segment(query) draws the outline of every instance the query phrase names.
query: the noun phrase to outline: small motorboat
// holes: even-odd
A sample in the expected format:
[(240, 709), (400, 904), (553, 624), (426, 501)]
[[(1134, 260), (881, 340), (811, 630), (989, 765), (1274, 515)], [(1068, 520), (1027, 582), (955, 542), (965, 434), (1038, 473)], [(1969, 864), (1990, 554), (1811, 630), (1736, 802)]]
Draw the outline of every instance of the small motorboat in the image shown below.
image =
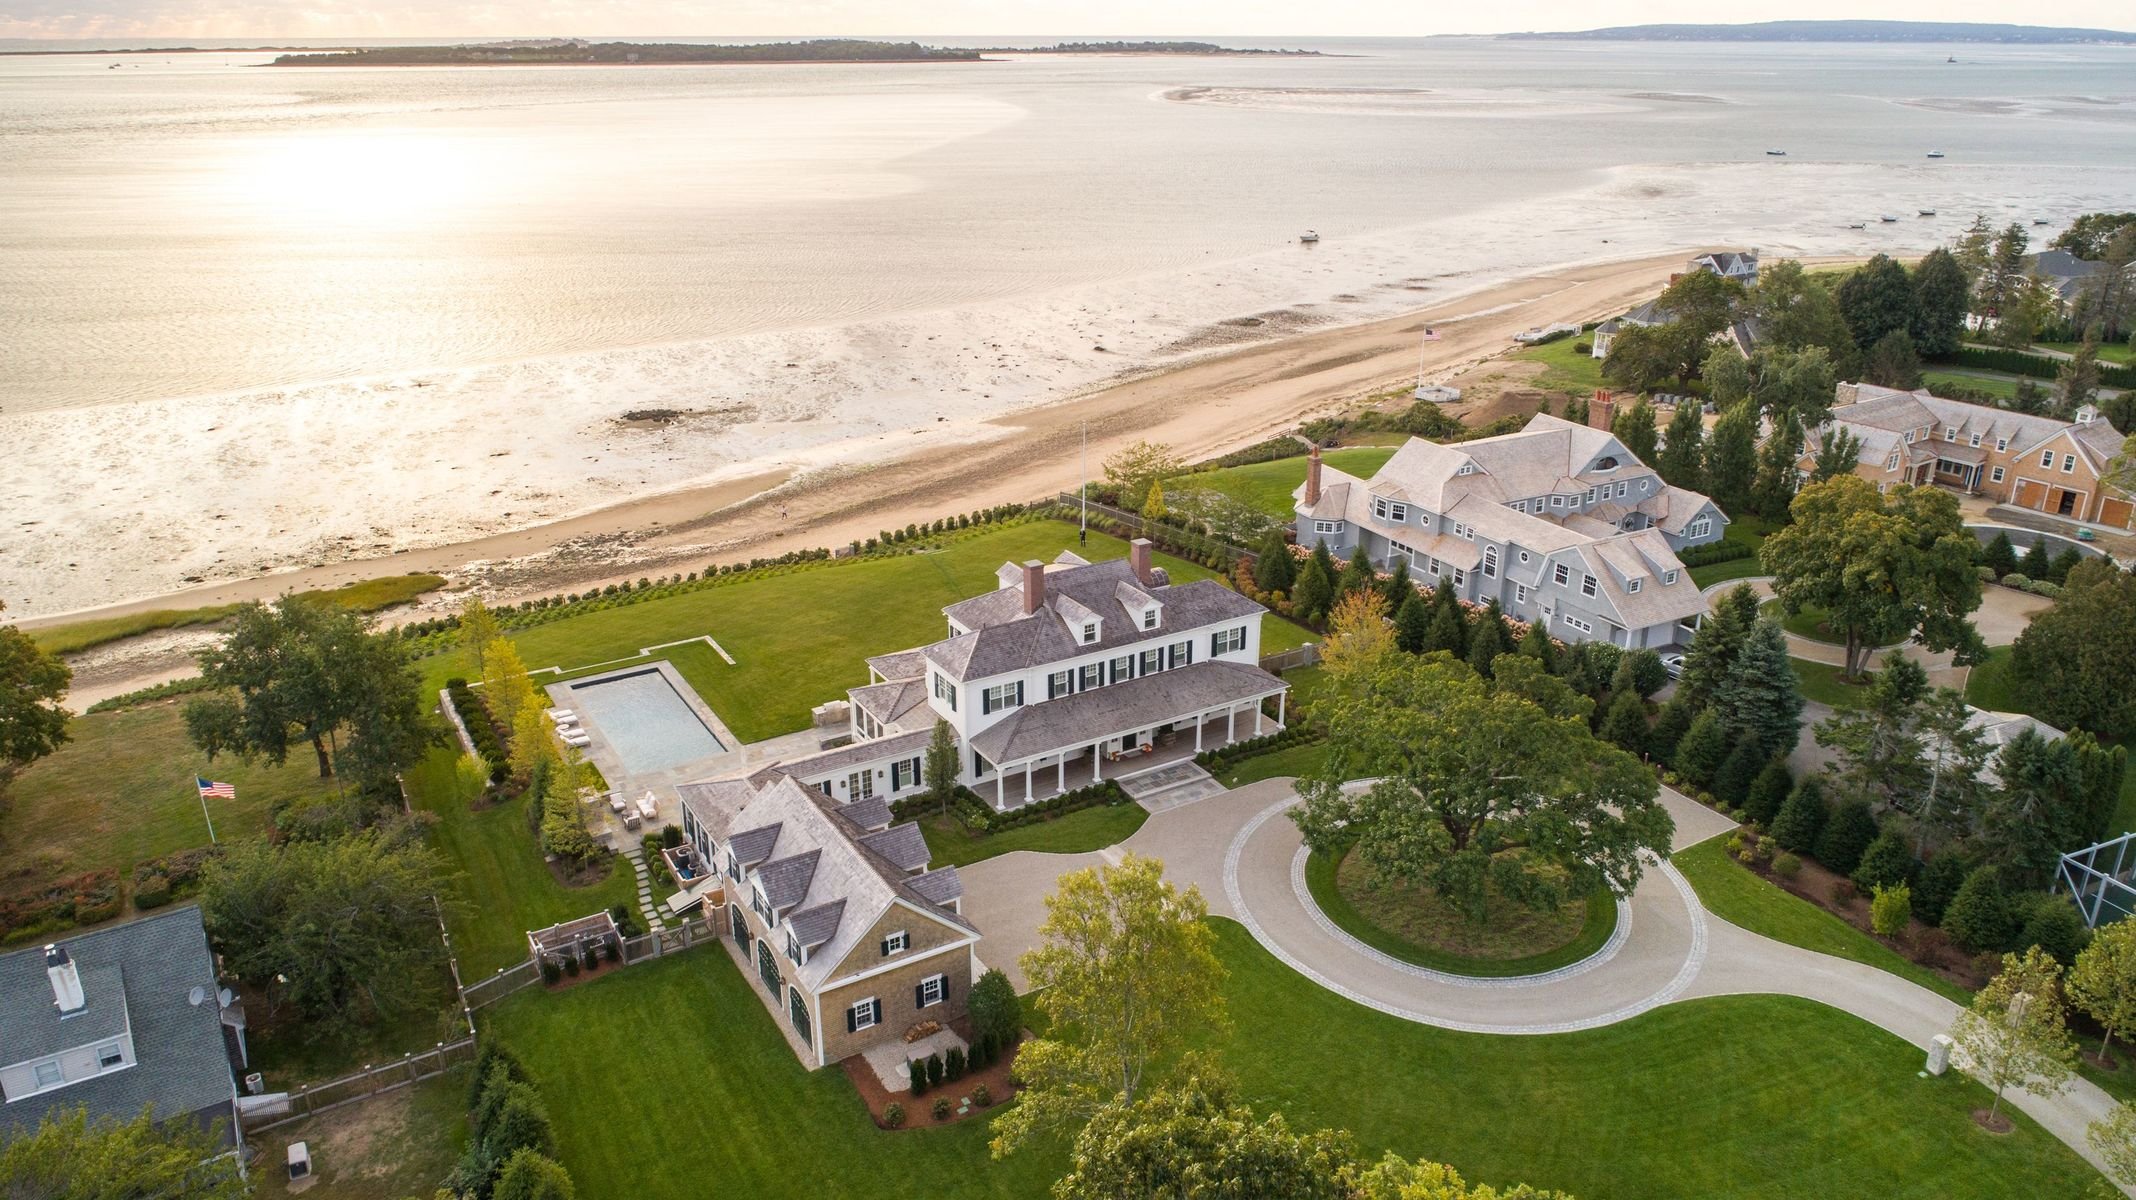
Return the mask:
[(1847, 227), (1852, 230), (1864, 230), (1866, 227), (1866, 223), (1852, 223)]
[(1775, 148), (1769, 149), (1765, 152), (1767, 156), (1780, 157), (1787, 155), (1787, 150)]
[(1896, 223), (1899, 219), (1897, 216), (1887, 214), (1880, 216), (1880, 222), (1885, 223)]
[(2042, 227), (2049, 225), (2050, 223), (2047, 219), (2041, 218), (2034, 218), (2031, 223), (2033, 226)]
[(1927, 151), (1926, 157), (1930, 159), (1940, 159), (1945, 157), (1944, 151), (1936, 150)]
[(1923, 209), (1918, 211), (1918, 216), (1923, 217), (1933, 217), (1937, 215), (1935, 209)]
[(1311, 230), (1307, 230), (1299, 236), (1300, 243), (1307, 244), (1317, 243), (1320, 239), (1320, 235), (1315, 231)]
[(1949, 64), (1953, 64), (1957, 63), (1955, 56), (1947, 56), (1946, 63)]

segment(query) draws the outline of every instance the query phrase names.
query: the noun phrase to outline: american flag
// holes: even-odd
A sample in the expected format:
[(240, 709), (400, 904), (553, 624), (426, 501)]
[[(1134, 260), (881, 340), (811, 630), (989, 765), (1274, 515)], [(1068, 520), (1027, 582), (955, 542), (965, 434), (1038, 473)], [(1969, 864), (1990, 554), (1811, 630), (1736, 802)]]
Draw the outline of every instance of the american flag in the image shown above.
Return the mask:
[(200, 796), (203, 800), (211, 798), (228, 799), (235, 800), (235, 787), (232, 783), (212, 781), (196, 776), (196, 783)]
[(1436, 329), (1428, 327), (1424, 330), (1423, 337), (1425, 341), (1433, 341), (1440, 340), (1440, 335)]

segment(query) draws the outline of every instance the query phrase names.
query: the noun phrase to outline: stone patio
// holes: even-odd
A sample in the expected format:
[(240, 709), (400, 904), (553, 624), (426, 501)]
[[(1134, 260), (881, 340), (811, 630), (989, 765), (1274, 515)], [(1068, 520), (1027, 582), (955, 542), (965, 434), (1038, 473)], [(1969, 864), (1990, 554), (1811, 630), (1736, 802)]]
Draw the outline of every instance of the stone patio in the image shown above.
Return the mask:
[(1220, 794), (1225, 790), (1206, 770), (1189, 760), (1171, 763), (1137, 773), (1118, 777), (1116, 781), (1122, 789), (1149, 813), (1163, 812)]
[(894, 1093), (910, 1091), (910, 1080), (907, 1063), (913, 1059), (925, 1059), (934, 1054), (941, 1054), (946, 1058), (951, 1049), (969, 1050), (968, 1043), (951, 1029), (946, 1028), (911, 1043), (901, 1041), (885, 1042), (863, 1052), (862, 1056), (886, 1090)]

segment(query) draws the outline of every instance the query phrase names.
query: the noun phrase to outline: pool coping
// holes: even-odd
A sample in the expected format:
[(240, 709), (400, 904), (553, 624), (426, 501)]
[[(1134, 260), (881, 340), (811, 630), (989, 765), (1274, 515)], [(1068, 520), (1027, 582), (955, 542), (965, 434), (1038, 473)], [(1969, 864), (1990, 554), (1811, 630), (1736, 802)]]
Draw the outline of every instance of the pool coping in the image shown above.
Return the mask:
[(546, 685), (544, 689), (554, 707), (577, 709), (570, 693), (581, 687), (651, 672), (657, 672), (722, 745), (717, 753), (646, 771), (628, 770), (621, 756), (598, 722), (589, 723), (581, 712), (579, 724), (593, 740), (586, 749), (588, 757), (594, 759), (613, 788), (625, 786), (621, 780), (661, 779), (679, 772), (686, 773), (738, 751), (743, 744), (667, 659), (657, 659)]

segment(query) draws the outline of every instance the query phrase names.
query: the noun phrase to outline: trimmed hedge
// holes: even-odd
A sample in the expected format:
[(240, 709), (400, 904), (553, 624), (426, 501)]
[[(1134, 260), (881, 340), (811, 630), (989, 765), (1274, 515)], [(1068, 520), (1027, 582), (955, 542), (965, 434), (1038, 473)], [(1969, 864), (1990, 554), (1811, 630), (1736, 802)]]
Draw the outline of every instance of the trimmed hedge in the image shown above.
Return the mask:
[[(1130, 799), (1113, 780), (1104, 780), (1098, 784), (1076, 789), (1006, 812), (997, 812), (972, 789), (959, 785), (950, 812), (972, 832), (984, 835), (1003, 832), (1091, 807), (1128, 803)], [(892, 804), (893, 816), (900, 821), (912, 819), (932, 811), (926, 796)]]
[(1195, 763), (1207, 771), (1229, 766), (1241, 760), (1320, 740), (1322, 736), (1319, 731), (1302, 725), (1293, 725), (1276, 733), (1235, 742), (1223, 747), (1204, 751), (1195, 757)]
[[(2014, 349), (1962, 346), (1949, 355), (1939, 357), (1936, 362), (2001, 372), (2051, 381), (2057, 377), (2062, 361), (2047, 356)], [(2136, 387), (2136, 366), (2113, 364), (2102, 360), (2097, 364), (2102, 385), (2127, 388)]]
[(510, 773), (508, 748), (484, 702), (473, 693), (466, 680), (457, 677), (447, 680), (447, 696), (465, 727), (477, 753), (489, 767), (491, 783), (501, 783)]
[(1754, 557), (1757, 551), (1751, 545), (1736, 541), (1723, 540), (1714, 542), (1685, 547), (1676, 555), (1687, 568)]

